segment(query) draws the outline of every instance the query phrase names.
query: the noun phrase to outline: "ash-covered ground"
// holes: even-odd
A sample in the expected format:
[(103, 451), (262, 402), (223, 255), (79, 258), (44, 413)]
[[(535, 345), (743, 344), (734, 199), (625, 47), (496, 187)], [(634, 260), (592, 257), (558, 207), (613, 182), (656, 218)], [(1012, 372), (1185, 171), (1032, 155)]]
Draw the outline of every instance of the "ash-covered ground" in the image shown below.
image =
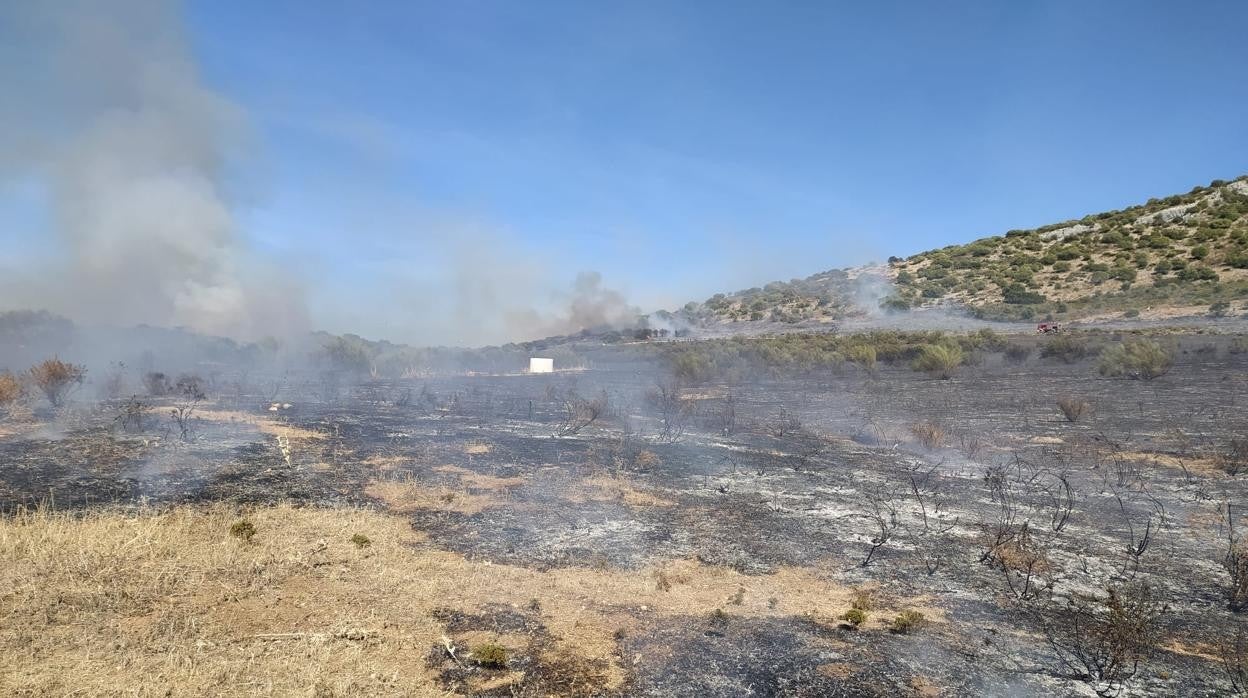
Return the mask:
[[(429, 659), (447, 690), (482, 695), (1095, 695), (1225, 695), (1234, 689), (1235, 640), (1245, 620), (1229, 608), (1232, 582), (1226, 555), (1242, 521), (1246, 476), (1233, 474), (1247, 435), (1248, 358), (1228, 336), (1186, 335), (1172, 371), (1151, 381), (1101, 377), (1091, 356), (1073, 361), (979, 351), (947, 381), (896, 364), (866, 369), (850, 364), (805, 373), (680, 384), (656, 359), (619, 348), (590, 354), (584, 369), (544, 375), (449, 375), (344, 384), (339, 376), (310, 372), (252, 377), (248, 385), (207, 385), (204, 400), (168, 396), (79, 402), (6, 422), (0, 434), (0, 505), (7, 511), (42, 505), (64, 509), (225, 501), (254, 506), (291, 500), (308, 506), (371, 505), (406, 517), (428, 547), (480, 562), (546, 571), (653, 571), (656, 590), (678, 595), (710, 568), (740, 579), (735, 592), (661, 615), (633, 597), (602, 595), (583, 602), (599, 612), (629, 618), (633, 630), (610, 638), (616, 681), (601, 664), (550, 666), (535, 652), (516, 651), (507, 670), (461, 663), (432, 646)], [(524, 608), (488, 607), (444, 614), (448, 634), (489, 631), (524, 636), (538, 648), (556, 631)], [(797, 604), (814, 580), (846, 592)], [(923, 615), (914, 628), (893, 623), (906, 610)], [(859, 628), (843, 617), (856, 604), (866, 617)], [(1013, 344), (1037, 347), (1044, 339), (1020, 337)]]

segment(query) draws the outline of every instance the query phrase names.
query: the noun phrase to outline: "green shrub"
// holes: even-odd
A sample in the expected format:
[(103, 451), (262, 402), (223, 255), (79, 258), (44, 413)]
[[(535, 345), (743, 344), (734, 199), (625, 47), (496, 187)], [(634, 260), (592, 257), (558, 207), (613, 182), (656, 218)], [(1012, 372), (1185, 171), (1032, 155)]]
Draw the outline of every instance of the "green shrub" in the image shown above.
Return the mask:
[(1181, 270), (1178, 275), (1180, 280), (1185, 281), (1215, 281), (1219, 279), (1217, 272), (1210, 268), (1202, 266), (1192, 265)]
[(1041, 348), (1041, 357), (1046, 358), (1056, 358), (1068, 364), (1077, 362), (1089, 355), (1089, 348), (1086, 342), (1073, 336), (1062, 334), (1046, 342)]
[(892, 632), (900, 634), (908, 634), (920, 628), (925, 623), (925, 618), (923, 614), (914, 610), (904, 610), (893, 621), (891, 625)]
[(1012, 283), (1003, 290), (1003, 302), (1007, 304), (1018, 305), (1022, 304), (1025, 305), (1038, 304), (1046, 302), (1046, 298), (1041, 294), (1033, 291), (1028, 291), (1024, 285), (1020, 283)]
[(363, 548), (371, 546), (371, 540), (366, 536), (357, 532), (350, 539), (352, 543), (356, 545), (357, 548)]
[(1103, 351), (1099, 369), (1102, 375), (1114, 377), (1124, 377), (1143, 380), (1151, 380), (1169, 372), (1173, 365), (1175, 357), (1173, 349), (1162, 346), (1155, 341), (1144, 339), (1130, 339)]
[(257, 531), (256, 527), (248, 519), (242, 519), (232, 524), (229, 531), (231, 536), (247, 542), (251, 541)]
[(868, 370), (874, 370), (877, 362), (877, 353), (874, 346), (860, 344), (847, 347), (845, 351), (845, 356), (847, 360)]
[(509, 657), (507, 649), (501, 645), (496, 643), (484, 643), (473, 648), (471, 652), (472, 659), (479, 665), (486, 668), (502, 669), (506, 667), (509, 661)]
[(851, 608), (841, 615), (841, 619), (846, 621), (849, 626), (856, 629), (867, 620), (867, 613), (863, 610), (856, 608)]
[(950, 379), (957, 367), (961, 365), (964, 359), (964, 352), (956, 345), (940, 344), (930, 344), (923, 347), (912, 365), (915, 370), (926, 372), (942, 379)]

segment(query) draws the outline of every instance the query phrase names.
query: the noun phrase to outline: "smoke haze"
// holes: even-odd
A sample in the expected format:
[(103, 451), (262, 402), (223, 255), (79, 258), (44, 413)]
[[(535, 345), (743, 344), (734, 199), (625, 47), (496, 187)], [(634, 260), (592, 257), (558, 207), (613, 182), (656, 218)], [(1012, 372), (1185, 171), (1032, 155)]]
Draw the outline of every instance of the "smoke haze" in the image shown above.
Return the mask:
[(204, 332), (249, 338), (267, 334), (282, 334), (306, 328), (302, 297), (295, 280), (250, 252), (237, 226), (229, 191), (232, 170), (247, 139), (245, 116), (236, 105), (204, 86), (190, 57), (176, 12), (165, 3), (131, 0), (118, 3), (12, 3), (3, 12), (3, 22), (19, 35), (25, 62), (6, 61), (6, 82), (18, 87), (5, 106), (5, 132), (24, 141), (19, 148), (6, 148), (4, 172), (38, 181), (50, 212), (53, 258), (6, 276), (5, 296), (29, 307), (47, 307), (75, 319), (120, 324), (185, 325)]

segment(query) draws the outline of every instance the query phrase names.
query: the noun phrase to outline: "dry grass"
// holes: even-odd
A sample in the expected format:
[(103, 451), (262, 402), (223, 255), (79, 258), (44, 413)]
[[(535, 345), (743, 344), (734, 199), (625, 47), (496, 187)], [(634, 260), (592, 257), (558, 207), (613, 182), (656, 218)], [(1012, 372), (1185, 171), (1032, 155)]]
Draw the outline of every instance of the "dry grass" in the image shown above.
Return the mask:
[(0, 374), (0, 409), (5, 409), (11, 404), (23, 397), (25, 391), (22, 383), (18, 378), (8, 371), (2, 371)]
[(467, 515), (473, 515), (489, 508), (503, 506), (509, 503), (505, 498), (492, 493), (472, 493), (461, 487), (452, 487), (424, 484), (413, 478), (409, 477), (403, 479), (375, 480), (365, 488), (365, 494), (384, 503), (392, 510), (399, 513), (412, 513), (419, 510), (456, 512)]
[(911, 433), (920, 444), (925, 448), (929, 450), (933, 450), (943, 446), (947, 438), (947, 433), (944, 427), (936, 422), (928, 421), (913, 424), (910, 428)]
[(277, 422), (266, 417), (233, 410), (220, 410), (201, 408), (195, 410), (194, 417), (200, 419), (211, 421), (247, 425), (262, 433), (289, 439), (324, 439), (326, 435), (322, 433)]
[(565, 496), (570, 501), (578, 503), (588, 501), (619, 501), (631, 507), (671, 507), (676, 505), (673, 501), (637, 488), (625, 478), (601, 474), (580, 480)]
[(451, 465), (445, 465), (434, 468), (436, 472), (455, 474), (465, 488), (495, 492), (504, 492), (523, 485), (527, 482), (524, 477), (514, 477), (502, 478), (478, 473), (469, 469)]
[(1077, 422), (1089, 408), (1089, 403), (1080, 399), (1067, 397), (1057, 399), (1057, 406), (1067, 421), (1073, 423)]
[[(626, 673), (617, 656), (615, 632), (635, 630), (638, 616), (705, 616), (735, 595), (734, 615), (831, 618), (850, 601), (853, 591), (810, 569), (781, 568), (773, 575), (751, 576), (685, 559), (636, 570), (563, 569), (545, 572), (467, 560), (460, 555), (433, 549), (401, 517), (361, 509), (304, 509), (283, 505), (244, 512), (257, 531), (249, 543), (228, 535), (240, 512), (220, 504), (209, 508), (182, 507), (160, 511), (21, 515), (0, 521), (0, 618), (0, 692), (7, 694), (241, 694), (433, 695), (441, 693), (424, 659), (446, 631), (432, 616), (436, 608), (485, 613), (489, 604), (535, 609), (555, 639), (556, 660), (602, 662), (604, 688), (619, 686)], [(518, 637), (456, 637), (456, 645), (487, 641), (522, 650)], [(661, 591), (653, 581), (659, 574), (678, 581)], [(350, 541), (355, 534), (367, 535), (372, 545), (361, 549)], [(940, 623), (939, 610), (923, 608), (928, 618)]]

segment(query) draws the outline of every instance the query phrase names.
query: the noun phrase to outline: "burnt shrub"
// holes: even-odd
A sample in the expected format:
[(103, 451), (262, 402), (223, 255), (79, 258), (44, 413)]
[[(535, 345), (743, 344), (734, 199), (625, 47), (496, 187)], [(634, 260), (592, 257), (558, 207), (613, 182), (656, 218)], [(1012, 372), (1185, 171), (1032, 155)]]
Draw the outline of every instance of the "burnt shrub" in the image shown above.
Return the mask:
[(85, 367), (62, 361), (58, 358), (52, 358), (34, 366), (29, 371), (32, 383), (38, 387), (53, 406), (60, 406), (72, 390), (83, 383), (86, 372)]
[(1010, 344), (1004, 348), (1004, 357), (1008, 362), (1020, 364), (1026, 362), (1032, 352), (1032, 347), (1020, 344)]
[(159, 397), (166, 395), (172, 391), (173, 387), (171, 382), (168, 376), (161, 372), (152, 371), (144, 374), (142, 378), (142, 382), (148, 396)]
[(1105, 595), (1076, 593), (1071, 595), (1064, 608), (1058, 607), (1050, 612), (1045, 625), (1046, 639), (1057, 656), (1064, 674), (1070, 673), (1087, 682), (1107, 685), (1112, 693), (1121, 690), (1123, 683), (1133, 677), (1151, 652), (1161, 616), (1169, 609), (1147, 584), (1132, 584), (1119, 587), (1109, 586)]
[(192, 374), (181, 374), (174, 383), (173, 389), (176, 394), (186, 399), (197, 401), (206, 399), (205, 384), (204, 380), (200, 376)]
[(1142, 380), (1152, 380), (1169, 372), (1173, 366), (1175, 358), (1175, 351), (1168, 347), (1164, 347), (1155, 341), (1143, 339), (1131, 339), (1111, 347), (1104, 351), (1098, 368), (1102, 375), (1113, 377), (1123, 377)]
[(1071, 423), (1076, 423), (1089, 407), (1089, 403), (1080, 399), (1067, 397), (1057, 399), (1057, 405), (1066, 420)]
[(1060, 335), (1045, 343), (1041, 348), (1040, 355), (1044, 358), (1055, 358), (1069, 364), (1075, 363), (1087, 357), (1091, 352), (1086, 341), (1070, 335)]
[(933, 421), (924, 421), (912, 425), (910, 429), (911, 433), (922, 446), (929, 450), (934, 450), (943, 446), (947, 436), (947, 432), (943, 426)]
[(21, 399), (24, 395), (25, 389), (23, 384), (19, 379), (8, 371), (0, 372), (0, 409), (6, 409)]
[(963, 363), (965, 356), (961, 348), (955, 345), (943, 344), (930, 344), (923, 347), (911, 366), (916, 370), (922, 371), (941, 379), (948, 379), (952, 377), (957, 367)]
[(1226, 440), (1215, 455), (1215, 461), (1219, 468), (1228, 474), (1233, 476), (1248, 472), (1248, 437), (1233, 437)]
[(1230, 577), (1230, 584), (1228, 590), (1228, 607), (1235, 612), (1240, 612), (1248, 610), (1248, 541), (1231, 535), (1227, 552), (1223, 562), (1224, 566)]

